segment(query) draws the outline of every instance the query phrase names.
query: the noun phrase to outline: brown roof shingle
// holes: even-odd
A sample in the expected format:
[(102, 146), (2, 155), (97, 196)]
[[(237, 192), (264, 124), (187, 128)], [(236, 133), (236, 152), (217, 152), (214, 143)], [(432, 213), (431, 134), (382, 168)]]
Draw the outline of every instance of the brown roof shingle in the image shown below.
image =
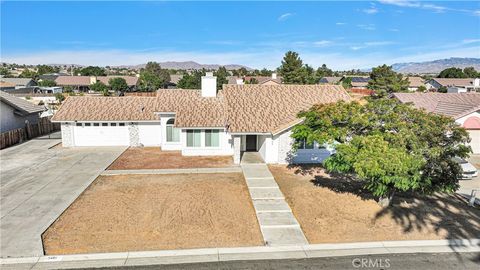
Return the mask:
[(7, 93), (3, 91), (0, 91), (0, 100), (5, 103), (16, 109), (16, 110), (20, 112), (24, 115), (27, 115), (41, 112), (46, 111), (46, 108), (43, 106), (36, 105), (30, 102), (12, 95)]
[(431, 80), (433, 80), (440, 84), (441, 85), (446, 87), (451, 86), (458, 86), (462, 87), (469, 86), (473, 86), (474, 79), (472, 78), (435, 78)]
[[(89, 86), (91, 83), (90, 76), (58, 76), (55, 80), (56, 84), (62, 86)], [(107, 85), (108, 85), (109, 80), (112, 78), (121, 77), (119, 78), (124, 78), (129, 86), (133, 86), (137, 85), (138, 81), (138, 78), (134, 76), (97, 76), (96, 79)]]
[(349, 101), (350, 97), (345, 90), (341, 86), (333, 85), (231, 85), (224, 85), (224, 91), (225, 105), (229, 130), (234, 133), (250, 132), (263, 133), (275, 132), (298, 119), (297, 115), (300, 111), (308, 109), (314, 104), (323, 103), (330, 103), (342, 100)]
[(407, 77), (407, 78), (409, 82), (409, 87), (415, 87), (417, 88), (421, 86), (425, 86), (423, 78), (419, 77), (411, 76), (413, 77)]
[(480, 94), (476, 93), (395, 93), (394, 96), (403, 103), (413, 103), (414, 107), (426, 109), (426, 111), (440, 114), (450, 116), (456, 119), (476, 110), (480, 105)]
[(180, 127), (227, 127), (231, 133), (249, 132), (254, 133), (274, 133), (291, 125), (298, 122), (297, 114), (301, 111), (308, 109), (314, 104), (335, 102), (342, 100), (349, 101), (350, 97), (341, 86), (323, 85), (224, 85), (224, 90), (220, 91), (216, 97), (203, 98), (200, 90), (170, 89), (157, 90), (157, 97), (137, 97), (133, 96), (119, 97), (68, 97), (52, 121), (130, 121), (153, 120), (158, 119), (154, 112), (172, 113), (176, 114), (175, 126)]

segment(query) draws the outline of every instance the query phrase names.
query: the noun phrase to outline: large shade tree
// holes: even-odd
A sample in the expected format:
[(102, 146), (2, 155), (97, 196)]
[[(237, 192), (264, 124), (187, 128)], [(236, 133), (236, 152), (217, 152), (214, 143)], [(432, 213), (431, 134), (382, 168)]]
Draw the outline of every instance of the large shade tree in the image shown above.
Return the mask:
[(140, 72), (140, 89), (143, 91), (155, 91), (161, 88), (167, 88), (169, 82), (171, 78), (168, 69), (162, 69), (160, 65), (156, 62), (148, 62), (144, 68)]
[(279, 68), (279, 72), (283, 79), (283, 83), (290, 84), (303, 84), (305, 80), (305, 70), (303, 66), (303, 62), (300, 58), (298, 53), (292, 51), (288, 51), (285, 55), (283, 59)]
[(367, 87), (370, 89), (374, 90), (377, 97), (383, 97), (389, 94), (397, 92), (407, 92), (409, 84), (408, 78), (404, 78), (403, 75), (394, 71), (391, 66), (383, 65), (372, 69), (372, 71), (370, 74), (370, 80)]
[(352, 174), (364, 181), (364, 187), (374, 195), (380, 198), (379, 202), (384, 206), (388, 206), (396, 191), (412, 191), (426, 194), (439, 191), (450, 192), (458, 189), (458, 180), (461, 174), (461, 168), (452, 158), (457, 157), (467, 157), (471, 148), (465, 145), (469, 141), (468, 133), (451, 118), (426, 112), (415, 108), (408, 104), (402, 104), (393, 99), (373, 99), (364, 106), (356, 102), (347, 103), (343, 102), (317, 105), (299, 115), (305, 118), (304, 122), (293, 129), (292, 137), (299, 141), (306, 139), (307, 143), (317, 142), (321, 144), (336, 142), (336, 153), (324, 161), (327, 171)]

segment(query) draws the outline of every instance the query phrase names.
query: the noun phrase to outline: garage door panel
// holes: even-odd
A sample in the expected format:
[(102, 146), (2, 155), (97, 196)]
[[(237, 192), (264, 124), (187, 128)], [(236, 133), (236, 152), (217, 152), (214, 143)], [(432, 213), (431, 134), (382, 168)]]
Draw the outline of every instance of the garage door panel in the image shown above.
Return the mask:
[(129, 134), (127, 126), (75, 126), (74, 131), (74, 136), (75, 146), (129, 146)]

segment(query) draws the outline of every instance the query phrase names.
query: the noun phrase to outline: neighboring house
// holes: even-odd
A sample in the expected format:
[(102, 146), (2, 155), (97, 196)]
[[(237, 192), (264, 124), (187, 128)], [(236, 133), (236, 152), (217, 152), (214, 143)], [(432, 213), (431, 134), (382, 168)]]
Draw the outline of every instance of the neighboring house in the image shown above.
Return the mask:
[(278, 85), (282, 84), (282, 77), (277, 76), (277, 74), (273, 72), (271, 76), (248, 76), (242, 77), (230, 76), (226, 79), (228, 79), (228, 84), (238, 84), (236, 85), (248, 84), (249, 81), (255, 80), (257, 85)]
[(167, 88), (172, 89), (173, 89), (177, 88), (178, 82), (183, 78), (183, 74), (171, 74), (170, 76), (170, 80)]
[(41, 113), (47, 109), (43, 106), (38, 106), (31, 103), (23, 99), (14, 96), (0, 90), (0, 102), (1, 100), (0, 109), (1, 113), (0, 132), (5, 132), (11, 130), (20, 128), (24, 128), (26, 123), (34, 124), (37, 123)]
[(164, 150), (180, 150), (183, 155), (232, 155), (235, 163), (240, 163), (243, 151), (255, 151), (268, 163), (318, 163), (330, 155), (333, 150), (319, 145), (302, 145), (296, 153), (292, 152), (293, 140), (290, 136), (292, 127), (301, 122), (297, 115), (300, 111), (309, 109), (313, 104), (337, 102), (341, 100), (349, 101), (350, 97), (341, 86), (327, 85), (224, 85), (222, 90), (216, 91), (216, 77), (209, 73), (202, 78), (201, 90), (186, 90), (182, 89), (172, 90), (165, 89), (157, 90), (157, 97), (139, 97), (135, 96), (115, 97), (68, 97), (51, 121), (61, 123), (63, 145), (67, 147), (78, 146), (106, 146), (110, 145), (151, 146), (159, 146)]
[(90, 91), (90, 85), (96, 83), (98, 80), (108, 86), (110, 79), (119, 77), (125, 79), (129, 88), (129, 91), (133, 91), (136, 89), (138, 82), (138, 77), (134, 76), (58, 76), (55, 80), (57, 86), (63, 86), (63, 87), (67, 86), (71, 87), (75, 90), (80, 91)]
[(67, 76), (70, 74), (64, 73), (49, 73), (47, 74), (43, 74), (38, 76), (39, 80), (40, 81), (47, 80), (54, 81), (60, 76)]
[(37, 84), (33, 79), (27, 78), (8, 78), (2, 77), (0, 80), (1, 81), (13, 84), (15, 85), (15, 89), (25, 88), (29, 88), (37, 85)]
[(352, 88), (357, 89), (367, 89), (368, 83), (370, 80), (371, 79), (367, 76), (352, 76), (354, 77), (349, 77), (351, 78), (351, 82)]
[(3, 82), (0, 78), (0, 90), (3, 91), (14, 91), (15, 89), (15, 84), (13, 83), (8, 82), (4, 81)]
[(417, 91), (420, 86), (426, 87), (425, 82), (424, 84), (424, 79), (420, 77), (415, 77), (411, 76), (413, 77), (407, 77), (407, 78), (409, 82), (408, 90), (413, 92)]
[(459, 93), (472, 92), (476, 92), (480, 91), (480, 78), (435, 78), (426, 82), (426, 86), (427, 90), (433, 91), (437, 91), (441, 87), (446, 87), (448, 93)]
[(454, 118), (456, 122), (468, 131), (471, 138), (470, 146), (471, 146), (474, 154), (480, 154), (480, 94), (476, 93), (399, 93), (395, 93), (394, 96), (403, 103), (413, 103), (414, 107), (426, 109), (426, 111), (448, 116)]
[(324, 77), (320, 79), (319, 83), (328, 84), (337, 84), (344, 78), (342, 77)]

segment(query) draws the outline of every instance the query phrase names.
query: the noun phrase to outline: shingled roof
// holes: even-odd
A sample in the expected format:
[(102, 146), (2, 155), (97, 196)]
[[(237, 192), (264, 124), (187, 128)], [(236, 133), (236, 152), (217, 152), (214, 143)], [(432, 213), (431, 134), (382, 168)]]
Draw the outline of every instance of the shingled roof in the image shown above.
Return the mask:
[(349, 101), (350, 97), (341, 86), (323, 85), (224, 85), (224, 90), (220, 91), (216, 97), (201, 97), (201, 90), (169, 89), (158, 90), (156, 97), (137, 97), (133, 96), (119, 97), (68, 97), (51, 121), (136, 121), (159, 120), (155, 113), (176, 113), (175, 126), (180, 127), (227, 127), (231, 133), (276, 133), (293, 124), (298, 122), (297, 114), (301, 111), (308, 109), (314, 104), (335, 102), (341, 100)]
[[(91, 83), (90, 76), (58, 76), (55, 80), (56, 84), (62, 86), (89, 86)], [(100, 81), (106, 85), (107, 85), (109, 84), (109, 80), (113, 78), (122, 78), (126, 81), (128, 86), (134, 86), (138, 83), (138, 78), (134, 76), (98, 76), (96, 77), (97, 81)]]
[(14, 96), (7, 93), (3, 91), (0, 91), (0, 100), (5, 103), (16, 109), (19, 114), (23, 115), (27, 115), (42, 112), (46, 110), (44, 106), (39, 106), (20, 98)]
[(457, 119), (480, 109), (480, 94), (476, 93), (395, 93), (394, 96), (403, 103), (412, 103), (415, 107), (424, 109), (427, 111), (452, 117)]

